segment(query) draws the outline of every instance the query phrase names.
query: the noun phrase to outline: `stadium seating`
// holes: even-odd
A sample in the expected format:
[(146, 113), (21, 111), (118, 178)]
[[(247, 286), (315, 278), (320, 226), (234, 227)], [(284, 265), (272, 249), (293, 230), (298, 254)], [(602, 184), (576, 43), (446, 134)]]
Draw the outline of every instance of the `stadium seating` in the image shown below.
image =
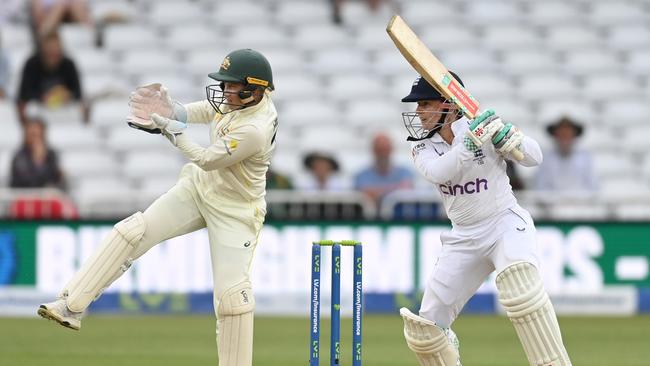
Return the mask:
[[(277, 7), (274, 16), (274, 23), (295, 25), (314, 24), (322, 24), (326, 26), (329, 25), (330, 19), (330, 10), (326, 1), (297, 1), (280, 1), (276, 2)], [(331, 25), (329, 29), (334, 29)]]
[(559, 68), (557, 57), (554, 52), (548, 52), (547, 50), (521, 49), (515, 49), (504, 51), (501, 62), (501, 69), (503, 74), (520, 75), (525, 75), (539, 73), (550, 73), (557, 72)]
[(283, 113), (279, 122), (282, 130), (285, 126), (291, 129), (312, 128), (316, 129), (320, 126), (325, 125), (338, 124), (340, 119), (344, 117), (341, 113), (335, 102), (312, 100), (310, 101), (286, 103), (283, 109)]
[(546, 35), (544, 43), (546, 48), (553, 50), (574, 50), (581, 49), (598, 48), (603, 46), (603, 41), (598, 32), (598, 29), (592, 28), (588, 26), (579, 24), (570, 24), (572, 25), (547, 26), (545, 30)]
[(607, 126), (639, 126), (645, 122), (643, 116), (650, 114), (650, 107), (648, 104), (646, 99), (637, 97), (624, 100), (608, 100), (604, 101), (600, 114), (600, 118)]
[[(228, 50), (245, 47), (257, 48), (266, 54), (273, 65), (280, 122), (278, 153), (273, 162), (275, 169), (296, 178), (302, 174), (301, 156), (331, 140), (342, 165), (346, 177), (370, 160), (369, 147), (353, 140), (383, 130), (395, 138), (396, 146), (395, 160), (409, 164), (408, 144), (402, 142), (407, 134), (401, 125), (400, 112), (415, 108), (398, 102), (407, 93), (416, 75), (384, 34), (385, 21), (394, 10), (388, 6), (373, 14), (362, 2), (344, 2), (343, 25), (333, 25), (328, 1), (278, 0), (224, 2), (198, 1), (111, 0), (90, 2), (93, 16), (97, 21), (118, 15), (124, 22), (111, 23), (105, 28), (103, 48), (95, 48), (95, 31), (82, 26), (64, 25), (61, 33), (67, 52), (74, 58), (82, 76), (84, 92), (92, 104), (89, 126), (80, 125), (79, 118), (66, 118), (65, 124), (51, 120), (50, 137), (53, 146), (61, 152), (62, 162), (76, 190), (73, 195), (80, 203), (81, 214), (101, 211), (101, 203), (116, 191), (135, 192), (162, 192), (172, 184), (183, 160), (178, 153), (172, 159), (173, 167), (146, 163), (160, 154), (176, 153), (162, 137), (145, 135), (123, 127), (128, 95), (137, 84), (163, 81), (173, 97), (185, 103), (204, 98), (208, 72), (216, 71)], [(450, 68), (458, 72), (482, 106), (493, 108), (546, 146), (550, 144), (544, 126), (563, 115), (572, 116), (587, 127), (581, 146), (593, 151), (595, 167), (607, 191), (617, 183), (614, 178), (650, 184), (650, 156), (638, 131), (650, 111), (647, 100), (650, 91), (650, 10), (644, 1), (485, 1), (395, 0), (401, 14)], [(0, 35), (11, 64), (10, 96), (15, 95), (23, 62), (31, 52), (31, 35), (27, 24), (3, 24)], [(0, 119), (5, 123), (0, 138), (0, 182), (8, 183), (8, 159), (23, 138), (12, 103), (0, 102)], [(538, 208), (537, 213), (556, 218), (601, 218), (608, 215), (628, 217), (622, 206), (573, 204), (566, 207), (538, 206), (534, 200), (529, 204)], [(191, 126), (187, 133), (205, 145), (209, 143), (207, 128)], [(629, 217), (646, 218), (648, 205), (629, 206)], [(88, 180), (102, 173), (96, 166), (102, 166), (107, 187), (95, 188)], [(528, 182), (535, 172), (524, 168), (522, 174)], [(141, 168), (156, 174), (159, 179), (148, 179)], [(122, 174), (126, 179), (111, 186)], [(127, 199), (119, 208), (131, 207)], [(138, 150), (144, 154), (136, 156), (129, 152)], [(420, 179), (419, 187), (430, 190)]]
[[(348, 104), (344, 117), (345, 125), (352, 127), (358, 127), (370, 129), (374, 128), (379, 129), (385, 129), (391, 125), (401, 125), (401, 115), (402, 109), (400, 103), (375, 99), (373, 100), (352, 102)], [(407, 131), (403, 130), (404, 134)]]
[(568, 72), (574, 75), (596, 75), (601, 76), (601, 74), (620, 73), (622, 69), (622, 65), (617, 54), (613, 52), (608, 52), (602, 49), (596, 49), (578, 50), (574, 52), (567, 52), (565, 57), (566, 61), (564, 67)]
[(443, 51), (439, 53), (439, 57), (444, 64), (454, 65), (453, 71), (459, 75), (463, 75), (466, 81), (468, 79), (465, 76), (469, 73), (481, 73), (485, 74), (496, 69), (497, 67), (496, 57), (493, 52), (486, 50), (483, 53), (482, 57), (476, 57), (476, 50), (471, 48), (458, 48), (460, 49)]
[(122, 73), (137, 76), (145, 72), (152, 73), (157, 73), (160, 75), (165, 75), (174, 74), (179, 71), (180, 62), (178, 57), (175, 52), (171, 52), (165, 49), (152, 49), (147, 48), (143, 49), (135, 49), (124, 53), (120, 63), (120, 68)]
[(57, 151), (64, 152), (79, 150), (90, 150), (97, 149), (101, 144), (101, 139), (98, 135), (96, 130), (83, 125), (75, 124), (54, 124), (49, 126), (47, 134), (50, 143)]
[[(106, 50), (97, 48), (82, 48), (78, 49), (70, 47), (66, 43), (66, 49), (74, 59), (79, 72), (84, 78), (96, 73), (112, 73), (116, 71), (115, 62), (116, 61), (111, 53)], [(87, 31), (84, 27), (82, 31)]]
[(507, 24), (503, 25), (493, 24), (484, 28), (483, 40), (490, 49), (498, 49), (503, 51), (518, 50), (528, 50), (540, 49), (542, 37), (537, 30), (521, 24)]
[(492, 23), (500, 23), (507, 22), (514, 18), (518, 18), (521, 14), (521, 6), (516, 2), (492, 0), (490, 1), (479, 1), (469, 4), (468, 2), (463, 8), (463, 19), (483, 25), (487, 24), (491, 26)]
[(624, 24), (641, 24), (648, 20), (647, 19), (644, 9), (641, 3), (637, 2), (601, 2), (590, 4), (590, 10), (588, 14), (590, 22), (597, 25)]
[(230, 2), (226, 4), (222, 2), (214, 7), (213, 13), (211, 15), (213, 19), (218, 19), (218, 24), (227, 27), (241, 23), (243, 19), (254, 19), (255, 23), (269, 23), (273, 20), (269, 16), (270, 11), (269, 6), (262, 1), (252, 1), (242, 1)]
[(119, 171), (119, 165), (117, 160), (113, 154), (99, 151), (92, 151), (74, 150), (60, 155), (61, 163), (67, 179), (73, 189), (80, 185), (82, 180), (89, 178), (97, 179), (106, 178), (112, 178), (116, 177)]
[(573, 100), (567, 99), (565, 100), (555, 100), (540, 102), (539, 105), (537, 115), (537, 119), (545, 124), (553, 121), (563, 116), (567, 116), (579, 120), (582, 124), (595, 128), (600, 120), (598, 112), (594, 107), (594, 104), (588, 101)]
[(416, 27), (421, 27), (432, 24), (446, 23), (453, 23), (452, 19), (459, 13), (459, 10), (457, 4), (453, 2), (439, 2), (418, 0), (416, 1), (405, 1), (402, 5), (402, 13), (403, 17)]
[(167, 153), (163, 153), (162, 151), (150, 152), (139, 154), (132, 154), (127, 156), (123, 166), (122, 176), (138, 183), (145, 179), (161, 178), (168, 180), (172, 180), (178, 175), (182, 162), (174, 150), (169, 149)]
[(108, 1), (93, 1), (90, 7), (91, 13), (94, 19), (97, 21), (111, 17), (119, 16), (126, 20), (133, 20), (137, 19), (138, 15), (142, 10), (142, 2), (133, 2), (125, 0), (112, 0)]
[(542, 2), (530, 1), (527, 5), (528, 11), (525, 17), (526, 24), (537, 25), (547, 25), (552, 26), (568, 24), (573, 24), (583, 11), (581, 2), (575, 1), (548, 1)]
[(646, 76), (650, 74), (650, 52), (646, 49), (637, 49), (629, 53), (628, 60), (626, 67), (629, 72), (635, 74), (645, 75)]
[(200, 22), (204, 20), (208, 21), (210, 19), (207, 15), (206, 12), (201, 3), (184, 1), (179, 2), (163, 1), (161, 2), (151, 2), (146, 15), (147, 15), (152, 23), (164, 25), (179, 24), (188, 24)]
[(84, 25), (74, 24), (63, 24), (60, 29), (60, 37), (67, 50), (74, 52), (77, 52), (83, 50), (92, 49), (95, 45), (95, 32)]
[(339, 74), (354, 74), (365, 67), (369, 61), (367, 55), (361, 52), (350, 53), (349, 49), (341, 48), (332, 50), (328, 49), (321, 51), (317, 51), (313, 53), (312, 60), (308, 65), (308, 71), (314, 73), (321, 73), (326, 75)]
[[(356, 35), (356, 44), (366, 50), (374, 51), (391, 50), (391, 40), (384, 34), (385, 24), (381, 23), (382, 24), (370, 25), (365, 25), (357, 30)], [(347, 19), (355, 19), (351, 17), (347, 17)]]
[(123, 52), (144, 49), (163, 49), (164, 44), (158, 32), (155, 28), (139, 23), (134, 24), (120, 25), (112, 25), (107, 28), (104, 35), (105, 46), (110, 50), (118, 50)]
[(644, 24), (617, 24), (619, 25), (614, 25), (608, 28), (607, 36), (606, 40), (608, 48), (615, 50), (630, 51), (634, 51), (638, 49), (642, 49), (647, 44), (647, 40), (650, 39), (650, 29)]

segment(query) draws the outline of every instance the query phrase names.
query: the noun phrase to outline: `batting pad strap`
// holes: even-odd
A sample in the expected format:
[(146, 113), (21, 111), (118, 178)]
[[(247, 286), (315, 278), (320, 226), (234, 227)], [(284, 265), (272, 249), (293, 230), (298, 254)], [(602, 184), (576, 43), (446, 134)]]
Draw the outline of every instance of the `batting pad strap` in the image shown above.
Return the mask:
[(145, 223), (141, 211), (117, 223), (98, 248), (82, 266), (65, 288), (64, 294), (67, 294), (66, 303), (70, 310), (76, 312), (82, 312), (114, 281), (130, 267), (132, 262), (132, 254), (145, 232)]
[(408, 346), (416, 355), (421, 366), (456, 366), (459, 359), (458, 351), (450, 343), (443, 329), (437, 326), (435, 323), (414, 314), (404, 307), (399, 310), (404, 322), (404, 335)]
[(499, 299), (515, 329), (526, 354), (530, 365), (535, 366), (566, 366), (571, 365), (568, 355), (563, 343), (558, 322), (553, 307), (547, 294), (544, 290), (538, 270), (533, 264), (526, 262), (517, 262), (507, 267), (497, 275), (496, 283), (499, 294)]
[(217, 330), (217, 341), (219, 361), (220, 366), (252, 366), (253, 340), (253, 312), (255, 304), (250, 281), (245, 281), (226, 290), (220, 300), (217, 312), (218, 313)]

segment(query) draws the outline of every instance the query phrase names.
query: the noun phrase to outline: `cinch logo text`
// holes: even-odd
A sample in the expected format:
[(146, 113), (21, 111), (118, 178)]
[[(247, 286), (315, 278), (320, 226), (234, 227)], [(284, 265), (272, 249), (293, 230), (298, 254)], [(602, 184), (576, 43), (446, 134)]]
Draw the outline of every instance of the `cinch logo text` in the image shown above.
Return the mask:
[(451, 184), (440, 184), (439, 189), (442, 194), (455, 196), (459, 195), (479, 193), (481, 192), (481, 189), (488, 190), (488, 182), (486, 179), (476, 178), (476, 181), (470, 181), (466, 183), (462, 184), (456, 184), (452, 186)]

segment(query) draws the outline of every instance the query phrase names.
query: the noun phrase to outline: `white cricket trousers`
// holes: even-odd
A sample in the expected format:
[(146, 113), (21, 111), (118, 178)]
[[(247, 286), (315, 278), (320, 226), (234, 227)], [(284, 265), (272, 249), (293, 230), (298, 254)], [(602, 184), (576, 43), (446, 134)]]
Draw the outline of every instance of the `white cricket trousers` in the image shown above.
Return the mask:
[(441, 234), (442, 249), (426, 285), (419, 315), (434, 322), (439, 326), (445, 328), (450, 327), (466, 303), (493, 270), (499, 272), (512, 263), (522, 261), (530, 262), (538, 268), (538, 260), (535, 225), (529, 212), (517, 205), (496, 216), (471, 226), (454, 226), (452, 230)]
[(250, 281), (251, 264), (266, 210), (263, 198), (257, 202), (237, 201), (223, 198), (217, 194), (208, 196), (203, 192), (199, 192), (194, 180), (194, 169), (201, 169), (188, 163), (183, 169), (177, 184), (151, 204), (143, 214), (146, 228), (140, 243), (137, 248), (134, 259), (139, 257), (155, 245), (166, 240), (207, 227), (208, 232), (214, 289), (214, 305), (215, 313), (224, 291), (245, 281)]

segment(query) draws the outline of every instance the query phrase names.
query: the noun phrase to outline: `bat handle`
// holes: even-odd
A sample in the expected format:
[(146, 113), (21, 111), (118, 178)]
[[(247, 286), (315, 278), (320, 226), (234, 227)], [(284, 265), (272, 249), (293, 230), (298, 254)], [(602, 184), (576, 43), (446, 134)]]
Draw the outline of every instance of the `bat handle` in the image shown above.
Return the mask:
[(517, 148), (516, 148), (511, 151), (511, 153), (512, 157), (518, 161), (520, 161), (524, 159), (524, 155), (522, 151)]

